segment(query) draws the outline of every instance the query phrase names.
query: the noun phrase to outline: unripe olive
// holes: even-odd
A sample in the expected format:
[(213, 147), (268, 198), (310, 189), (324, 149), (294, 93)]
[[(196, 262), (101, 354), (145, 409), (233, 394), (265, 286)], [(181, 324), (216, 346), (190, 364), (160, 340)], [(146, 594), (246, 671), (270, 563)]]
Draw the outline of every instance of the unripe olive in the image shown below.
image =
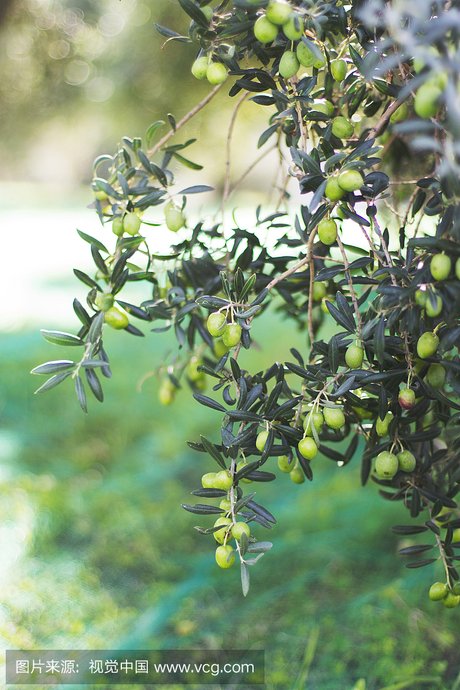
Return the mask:
[(408, 473), (413, 472), (416, 466), (416, 458), (411, 452), (407, 450), (402, 450), (397, 456), (398, 461), (399, 465), (399, 469), (403, 471)]
[(359, 369), (363, 363), (364, 355), (364, 349), (360, 346), (356, 344), (351, 344), (347, 349), (345, 355), (345, 361), (347, 365), (350, 369)]
[(231, 323), (226, 325), (222, 334), (222, 340), (225, 345), (229, 348), (235, 347), (239, 344), (241, 339), (242, 329), (240, 325), (235, 323)]
[[(248, 463), (245, 459), (242, 459), (242, 460), (238, 462), (236, 468), (237, 472), (238, 472), (249, 464)], [(248, 477), (244, 477), (239, 480), (239, 481), (243, 483), (248, 483), (246, 484), (252, 483), (252, 480), (247, 478)]]
[(423, 308), (425, 307), (427, 300), (428, 294), (426, 290), (417, 289), (415, 293), (415, 301), (417, 305)]
[(213, 472), (209, 472), (209, 473), (204, 474), (201, 479), (202, 487), (205, 488), (217, 488), (215, 487), (216, 475), (218, 473)]
[(460, 280), (460, 259), (459, 257), (456, 261), (455, 268), (455, 274), (457, 279)]
[(289, 474), (290, 478), (292, 482), (297, 484), (301, 484), (305, 482), (305, 476), (302, 469), (298, 463), (291, 471)]
[(332, 61), (330, 66), (331, 74), (335, 81), (340, 82), (344, 80), (347, 72), (347, 65), (344, 59), (337, 59)]
[(282, 30), (284, 34), (288, 39), (292, 41), (296, 41), (300, 39), (304, 32), (304, 22), (302, 17), (298, 13), (294, 12), (289, 16), (289, 19), (282, 26)]
[(277, 462), (279, 470), (284, 473), (290, 473), (294, 468), (296, 464), (296, 461), (292, 456), (283, 455), (278, 457), (278, 461)]
[(164, 211), (164, 215), (167, 228), (172, 232), (176, 232), (182, 228), (185, 224), (185, 217), (181, 209), (174, 204), (173, 202), (169, 202), (165, 207)]
[(434, 254), (430, 263), (430, 271), (432, 276), (434, 280), (438, 281), (442, 281), (447, 279), (451, 271), (452, 265), (451, 259), (445, 253)]
[(231, 534), (232, 534), (232, 537), (238, 541), (240, 541), (243, 534), (245, 534), (249, 539), (250, 533), (250, 528), (248, 524), (244, 522), (236, 522), (233, 526)]
[(118, 237), (122, 236), (124, 231), (123, 220), (124, 219), (120, 216), (115, 216), (112, 221), (112, 232)]
[(393, 125), (400, 122), (406, 120), (409, 113), (408, 107), (406, 103), (402, 103), (392, 114), (390, 117), (390, 121)]
[(452, 593), (455, 595), (460, 595), (460, 582), (456, 582), (453, 586), (452, 589)]
[(268, 20), (267, 16), (262, 16), (257, 19), (254, 25), (254, 35), (257, 40), (264, 44), (268, 44), (273, 42), (276, 38), (278, 34), (278, 27)]
[(315, 412), (311, 412), (306, 415), (303, 426), (304, 426), (305, 434), (309, 436), (313, 436), (312, 426), (319, 434), (324, 424), (324, 416), (321, 412), (317, 411)]
[(322, 300), (326, 296), (327, 292), (327, 284), (321, 281), (316, 281), (313, 285), (313, 290), (312, 295), (313, 301), (318, 302)]
[(203, 374), (199, 369), (199, 368), (203, 363), (199, 357), (193, 356), (190, 360), (188, 364), (186, 369), (186, 373), (188, 377), (191, 381), (197, 381), (202, 378)]
[(113, 328), (117, 330), (125, 329), (129, 323), (128, 317), (125, 313), (120, 311), (117, 307), (111, 307), (105, 312), (104, 319), (107, 324)]
[(292, 78), (298, 72), (300, 65), (295, 53), (292, 51), (286, 51), (283, 55), (280, 61), (279, 68), (279, 73), (283, 78), (288, 79)]
[[(162, 382), (158, 393), (158, 397), (160, 404), (164, 406), (168, 406), (173, 403), (176, 391), (176, 388), (172, 382), (169, 378), (165, 378)], [(211, 486), (204, 488), (212, 488)]]
[[(226, 539), (227, 535), (229, 532), (228, 528), (232, 523), (232, 519), (225, 517), (220, 517), (214, 522), (214, 527), (221, 526), (223, 528), (213, 532), (213, 537), (219, 544), (223, 544)], [(224, 528), (227, 527), (227, 529)]]
[(324, 63), (324, 59), (318, 58), (317, 54), (310, 49), (303, 41), (300, 41), (297, 46), (296, 51), (297, 58), (302, 66), (307, 67), (321, 67)]
[(448, 588), (446, 584), (441, 582), (435, 582), (430, 587), (428, 595), (431, 601), (440, 601), (444, 599), (448, 593)]
[(265, 430), (258, 433), (256, 440), (256, 448), (261, 452), (263, 452), (265, 448), (269, 431)]
[(95, 304), (101, 311), (105, 312), (113, 306), (114, 302), (114, 296), (110, 293), (106, 293), (98, 292), (95, 299)]
[(127, 212), (123, 218), (123, 227), (124, 231), (133, 236), (137, 235), (139, 231), (141, 224), (141, 220), (138, 215), (134, 212)]
[(322, 113), (328, 116), (332, 116), (334, 112), (334, 105), (330, 101), (324, 100), (319, 100), (321, 101), (316, 101), (311, 105), (311, 109), (316, 112)]
[(412, 389), (408, 388), (404, 388), (400, 390), (398, 397), (398, 401), (402, 409), (408, 410), (412, 408), (415, 404), (415, 393)]
[(348, 139), (353, 135), (354, 131), (354, 126), (352, 122), (346, 118), (342, 116), (338, 116), (333, 119), (332, 124), (332, 132), (337, 138), (342, 139)]
[(214, 488), (215, 488), (227, 491), (232, 487), (233, 483), (233, 477), (231, 472), (227, 470), (222, 470), (217, 472), (215, 478), (214, 484)]
[(338, 430), (342, 428), (345, 424), (345, 416), (343, 410), (339, 407), (324, 407), (323, 410), (324, 419), (327, 426), (333, 429)]
[(207, 321), (207, 328), (209, 333), (214, 337), (218, 337), (222, 335), (224, 331), (227, 321), (226, 316), (221, 312), (213, 312), (208, 316)]
[(446, 377), (446, 372), (442, 364), (435, 363), (430, 365), (427, 372), (425, 376), (425, 381), (432, 387), (436, 389), (441, 389), (444, 385)]
[(219, 508), (228, 513), (231, 511), (231, 501), (228, 499), (225, 498), (221, 500), (219, 504)]
[(312, 460), (316, 456), (318, 452), (318, 448), (314, 439), (307, 436), (301, 439), (298, 444), (298, 449), (300, 453), (305, 459)]
[(442, 599), (442, 602), (445, 607), (449, 608), (453, 608), (457, 607), (460, 603), (460, 596), (456, 595), (455, 595), (451, 592), (447, 592), (446, 596)]
[(328, 246), (334, 244), (337, 238), (337, 225), (335, 221), (331, 219), (323, 219), (318, 225), (318, 237), (322, 243)]
[(340, 173), (338, 179), (338, 183), (341, 188), (347, 192), (353, 192), (358, 190), (364, 185), (364, 180), (360, 172), (355, 170), (347, 170)]
[(334, 299), (334, 295), (326, 295), (326, 297), (322, 299), (321, 306), (321, 310), (324, 314), (328, 315), (330, 313), (327, 305), (327, 301), (333, 303)]
[(228, 75), (228, 71), (224, 64), (217, 62), (211, 62), (208, 67), (206, 76), (209, 83), (213, 85), (217, 85), (221, 84), (226, 81)]
[(433, 117), (436, 115), (439, 105), (439, 101), (443, 91), (433, 83), (428, 82), (420, 86), (415, 96), (414, 103), (414, 110), (418, 116), (424, 119), (428, 119)]
[(219, 546), (216, 550), (215, 556), (216, 562), (219, 567), (223, 569), (228, 569), (234, 564), (235, 560), (235, 554), (234, 550), (229, 544)]
[(387, 434), (389, 426), (393, 418), (393, 414), (388, 411), (383, 420), (379, 417), (377, 418), (375, 426), (376, 432), (379, 437), (383, 437)]
[(382, 479), (392, 479), (397, 472), (399, 467), (398, 459), (394, 454), (388, 451), (383, 451), (377, 455), (375, 463), (375, 470), (378, 477)]
[(269, 4), (266, 11), (266, 16), (269, 21), (273, 24), (281, 26), (285, 24), (288, 20), (292, 12), (292, 8), (289, 3), (276, 0), (272, 0)]
[(460, 528), (457, 528), (453, 530), (452, 539), (452, 543), (459, 543), (460, 541)]
[(434, 318), (440, 315), (442, 311), (443, 307), (443, 302), (441, 296), (438, 294), (433, 294), (428, 296), (425, 306), (425, 311), (428, 317)]
[(221, 338), (217, 338), (214, 342), (214, 352), (215, 356), (219, 359), (225, 355), (229, 350), (229, 349), (223, 342)]
[(345, 194), (345, 192), (339, 184), (338, 185), (337, 177), (330, 177), (327, 181), (325, 189), (325, 197), (332, 201), (337, 201), (341, 199)]
[(208, 57), (204, 56), (197, 58), (193, 63), (191, 69), (192, 74), (196, 79), (201, 80), (205, 79), (207, 75), (208, 63)]
[(98, 190), (94, 190), (94, 197), (99, 201), (105, 201), (109, 198), (107, 193), (103, 190), (97, 189)]
[(423, 359), (429, 358), (435, 354), (439, 345), (439, 338), (435, 333), (427, 331), (422, 334), (419, 338), (417, 342), (417, 353), (420, 358)]

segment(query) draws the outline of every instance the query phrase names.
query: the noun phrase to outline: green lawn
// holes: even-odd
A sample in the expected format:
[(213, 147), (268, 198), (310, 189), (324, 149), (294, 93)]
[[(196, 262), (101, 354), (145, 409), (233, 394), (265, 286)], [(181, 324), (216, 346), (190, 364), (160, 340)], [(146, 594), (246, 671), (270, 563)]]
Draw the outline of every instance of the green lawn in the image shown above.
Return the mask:
[[(180, 508), (205, 471), (214, 470), (211, 460), (188, 449), (186, 442), (204, 433), (217, 440), (218, 414), (191, 403), (184, 391), (172, 408), (161, 408), (156, 401), (157, 383), (148, 377), (139, 391), (139, 383), (168, 350), (168, 337), (153, 335), (143, 340), (114, 332), (108, 342), (115, 377), (106, 385), (106, 403), (91, 402), (90, 415), (81, 414), (68, 385), (42, 396), (32, 396), (39, 379), (27, 373), (37, 363), (63, 355), (34, 334), (6, 335), (1, 337), (2, 373), (0, 384), (0, 489), (1, 533), (7, 544), (1, 571), (0, 633), (5, 648), (265, 648), (267, 690), (347, 690), (420, 689), (459, 690), (459, 614), (428, 602), (426, 592), (432, 579), (442, 574), (435, 568), (408, 571), (397, 554), (398, 540), (389, 527), (407, 519), (401, 507), (381, 501), (374, 486), (360, 488), (358, 464), (339, 470), (326, 458), (315, 458), (315, 483), (296, 486), (283, 474), (276, 483), (259, 485), (258, 497), (280, 521), (271, 533), (274, 548), (253, 571), (251, 593), (243, 600), (237, 569), (221, 572), (214, 563), (212, 538), (200, 536), (192, 525), (210, 524), (211, 518), (192, 516)], [(283, 324), (271, 316), (256, 327), (260, 342), (267, 342), (267, 351), (243, 355), (253, 366), (261, 365), (273, 355), (281, 360), (289, 354), (274, 344), (284, 343)], [(289, 338), (301, 345), (302, 333)]]

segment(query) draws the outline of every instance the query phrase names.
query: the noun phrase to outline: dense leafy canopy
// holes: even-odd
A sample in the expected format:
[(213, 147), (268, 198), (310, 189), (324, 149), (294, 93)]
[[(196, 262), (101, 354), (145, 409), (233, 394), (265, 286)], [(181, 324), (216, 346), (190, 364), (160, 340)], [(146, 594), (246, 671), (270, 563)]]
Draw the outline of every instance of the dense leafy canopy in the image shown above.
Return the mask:
[[(164, 121), (153, 122), (144, 140), (124, 138), (114, 156), (101, 156), (94, 165), (94, 208), (108, 231), (106, 244), (80, 232), (91, 248), (96, 273), (90, 276), (76, 269), (76, 277), (89, 287), (86, 306), (74, 300), (74, 310), (82, 325), (77, 335), (45, 331), (48, 341), (82, 351), (74, 361), (52, 361), (33, 370), (50, 376), (39, 390), (48, 390), (67, 379), (74, 384), (80, 405), (86, 412), (88, 391), (102, 402), (102, 378), (110, 376), (109, 359), (102, 342), (106, 325), (140, 336), (142, 321), (156, 332), (173, 329), (179, 353), (162, 371), (161, 403), (172, 404), (178, 388), (190, 387), (196, 402), (212, 409), (220, 420), (220, 438), (193, 440), (189, 446), (215, 460), (217, 470), (203, 475), (196, 502), (183, 508), (201, 517), (214, 516), (218, 521), (196, 528), (218, 542), (216, 561), (223, 569), (240, 560), (243, 593), (249, 589), (249, 570), (272, 546), (260, 536), (276, 522), (269, 510), (255, 500), (254, 485), (278, 479), (275, 468), (298, 484), (313, 478), (317, 453), (341, 467), (360, 460), (363, 485), (371, 478), (383, 499), (403, 501), (415, 523), (393, 527), (398, 535), (423, 535), (401, 550), (411, 568), (441, 560), (445, 581), (430, 590), (430, 597), (453, 607), (460, 602), (456, 562), (459, 558), (460, 520), (456, 499), (460, 477), (460, 365), (459, 356), (460, 248), (459, 101), (458, 94), (460, 12), (449, 2), (362, 2), (351, 5), (320, 0), (224, 0), (220, 2), (177, 0), (191, 20), (188, 37), (165, 27), (156, 27), (169, 40), (197, 43), (198, 51), (192, 74), (214, 85), (208, 96), (180, 122), (169, 116), (170, 131), (161, 138)], [(237, 108), (247, 97), (267, 112), (267, 128), (260, 133), (259, 147), (274, 141), (304, 197), (294, 219), (277, 208), (256, 208), (253, 223), (192, 221), (186, 204), (191, 194), (205, 194), (212, 188), (202, 185), (176, 190), (172, 167), (200, 168), (186, 153), (193, 140), (180, 140), (179, 129), (211, 100), (227, 79)], [(258, 372), (244, 369), (244, 350), (252, 347), (252, 323), (272, 305), (309, 335), (304, 351), (292, 349), (290, 359)], [(165, 226), (173, 233), (170, 253), (159, 256), (150, 252), (148, 209), (163, 205)], [(146, 284), (146, 299), (134, 305), (123, 299), (123, 289), (134, 280)], [(221, 204), (225, 207), (232, 185), (227, 178)]]

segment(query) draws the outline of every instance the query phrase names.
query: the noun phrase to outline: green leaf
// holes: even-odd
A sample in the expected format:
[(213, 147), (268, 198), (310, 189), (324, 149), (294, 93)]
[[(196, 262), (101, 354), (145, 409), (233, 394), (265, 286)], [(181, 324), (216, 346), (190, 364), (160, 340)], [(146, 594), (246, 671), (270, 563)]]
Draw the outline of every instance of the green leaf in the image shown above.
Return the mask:
[(84, 342), (78, 336), (64, 332), (48, 330), (41, 330), (41, 335), (49, 342), (61, 346), (83, 346)]
[(38, 394), (54, 388), (71, 375), (71, 371), (67, 371), (55, 375), (50, 378), (35, 391), (35, 394)]
[(93, 237), (77, 229), (78, 234), (83, 240), (87, 242), (101, 251), (106, 253), (108, 254), (109, 252), (105, 246), (100, 241)]
[[(165, 122), (162, 120), (157, 120), (149, 126), (147, 130), (145, 135), (147, 146), (151, 146), (157, 132), (161, 127), (165, 125)], [(158, 31), (158, 25), (157, 28)]]
[(242, 592), (244, 597), (246, 597), (249, 591), (250, 587), (250, 579), (249, 570), (245, 562), (241, 562), (241, 576)]
[(75, 366), (75, 362), (68, 360), (57, 360), (53, 361), (50, 361), (38, 366), (31, 370), (31, 374), (36, 374), (43, 375), (52, 374), (73, 369)]

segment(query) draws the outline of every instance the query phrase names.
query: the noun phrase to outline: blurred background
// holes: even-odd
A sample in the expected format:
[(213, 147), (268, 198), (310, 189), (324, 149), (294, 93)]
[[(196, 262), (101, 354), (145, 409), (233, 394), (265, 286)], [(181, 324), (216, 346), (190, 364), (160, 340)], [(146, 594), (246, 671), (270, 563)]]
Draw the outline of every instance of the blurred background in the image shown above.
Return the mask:
[[(2, 369), (0, 384), (0, 639), (3, 648), (130, 648), (145, 649), (250, 648), (266, 650), (266, 688), (272, 690), (388, 690), (432, 688), (458, 690), (458, 615), (428, 602), (425, 590), (442, 575), (438, 567), (409, 571), (395, 553), (401, 545), (389, 527), (407, 520), (400, 506), (381, 502), (374, 487), (360, 488), (358, 463), (341, 471), (323, 457), (315, 459), (315, 483), (295, 487), (286, 476), (258, 490), (258, 498), (280, 519), (272, 534), (273, 549), (254, 570), (250, 595), (243, 601), (237, 569), (224, 572), (215, 567), (212, 542), (191, 528), (201, 521), (180, 509), (203, 472), (215, 469), (185, 445), (202, 433), (215, 438), (215, 414), (191, 403), (186, 392), (179, 395), (173, 410), (157, 405), (157, 381), (150, 374), (173, 345), (166, 334), (137, 339), (115, 331), (107, 340), (115, 376), (106, 387), (106, 402), (83, 416), (71, 391), (63, 386), (42, 397), (32, 396), (38, 381), (28, 374), (35, 364), (67, 354), (40, 340), (39, 327), (76, 328), (70, 300), (84, 299), (85, 289), (73, 278), (72, 267), (90, 268), (89, 248), (78, 238), (75, 228), (102, 237), (94, 211), (89, 210), (92, 159), (101, 153), (112, 152), (123, 135), (142, 135), (149, 124), (172, 111), (178, 118), (206, 94), (208, 87), (188, 77), (195, 49), (185, 44), (168, 44), (154, 31), (155, 22), (186, 32), (187, 21), (174, 0), (2, 0), (0, 7), (0, 91), (1, 113), (0, 224), (2, 236), (0, 339)], [(218, 191), (208, 203), (210, 213), (218, 207), (225, 151), (225, 133), (233, 109), (224, 92), (184, 130), (184, 136), (199, 136), (194, 159), (205, 166), (203, 173), (191, 173), (192, 183), (211, 182)], [(261, 349), (245, 355), (244, 366), (257, 367), (288, 356), (288, 345), (304, 347), (304, 334), (286, 330), (286, 324), (273, 312), (258, 320), (254, 331)], [(245, 103), (236, 130), (233, 174), (237, 178), (258, 154), (255, 143), (267, 113)], [(245, 208), (266, 201), (265, 191), (276, 172), (276, 160), (270, 157), (246, 179), (234, 201)]]

